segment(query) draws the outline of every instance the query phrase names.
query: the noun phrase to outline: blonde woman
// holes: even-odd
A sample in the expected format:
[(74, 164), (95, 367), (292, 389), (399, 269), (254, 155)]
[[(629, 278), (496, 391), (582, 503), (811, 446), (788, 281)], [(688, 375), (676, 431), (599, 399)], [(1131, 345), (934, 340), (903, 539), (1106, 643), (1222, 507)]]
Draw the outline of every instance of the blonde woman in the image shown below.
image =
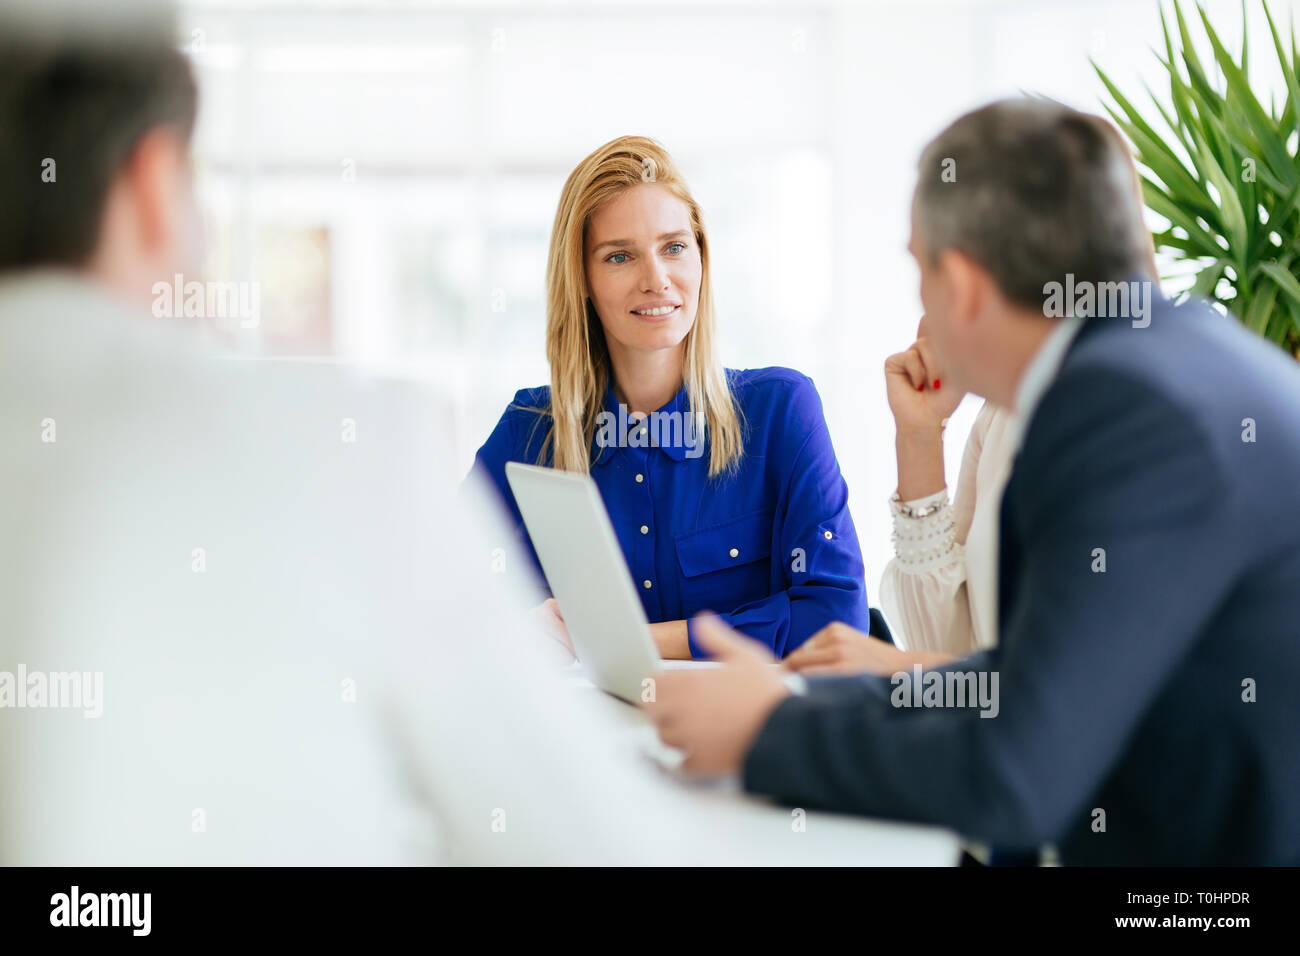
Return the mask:
[[(725, 370), (715, 352), (716, 325), (709, 271), (709, 247), (701, 212), (669, 154), (657, 142), (641, 137), (621, 137), (597, 149), (577, 166), (563, 187), (551, 238), (547, 271), (547, 348), (551, 385), (520, 390), (475, 458), (502, 496), (521, 536), (527, 536), (503, 472), (507, 461), (537, 463), (591, 475), (600, 490), (663, 659), (702, 657), (690, 618), (706, 608), (782, 657), (834, 620), (867, 630), (869, 620), (860, 549), (818, 394), (810, 379), (790, 369)], [(552, 623), (564, 641), (562, 618), (550, 600)]]

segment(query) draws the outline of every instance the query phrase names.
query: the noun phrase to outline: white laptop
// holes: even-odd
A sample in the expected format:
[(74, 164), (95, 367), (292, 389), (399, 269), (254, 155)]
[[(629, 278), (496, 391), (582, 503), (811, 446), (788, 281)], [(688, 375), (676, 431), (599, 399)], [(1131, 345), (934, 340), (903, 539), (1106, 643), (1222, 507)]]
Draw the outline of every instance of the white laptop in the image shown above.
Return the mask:
[(506, 464), (506, 475), (545, 574), (579, 658), (592, 682), (609, 693), (634, 704), (642, 700), (643, 682), (661, 665), (643, 608), (596, 485), (588, 475), (511, 462)]

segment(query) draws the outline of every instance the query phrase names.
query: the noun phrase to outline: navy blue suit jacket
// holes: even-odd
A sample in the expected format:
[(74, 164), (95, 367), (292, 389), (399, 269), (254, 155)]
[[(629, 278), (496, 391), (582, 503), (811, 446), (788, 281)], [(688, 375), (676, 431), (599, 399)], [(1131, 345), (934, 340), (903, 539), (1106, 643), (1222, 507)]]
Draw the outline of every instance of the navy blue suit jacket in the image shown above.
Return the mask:
[(745, 758), (745, 786), (791, 803), (939, 824), (1008, 849), (1056, 843), (1066, 864), (1300, 864), (1300, 366), (1200, 302), (1175, 307), (1157, 297), (1147, 329), (1113, 318), (1087, 319), (1028, 424), (1001, 506), (999, 646), (946, 668), (998, 672), (998, 716), (980, 718), (978, 708), (902, 708), (891, 703), (891, 679), (870, 677), (813, 680), (807, 696), (787, 699), (773, 713)]

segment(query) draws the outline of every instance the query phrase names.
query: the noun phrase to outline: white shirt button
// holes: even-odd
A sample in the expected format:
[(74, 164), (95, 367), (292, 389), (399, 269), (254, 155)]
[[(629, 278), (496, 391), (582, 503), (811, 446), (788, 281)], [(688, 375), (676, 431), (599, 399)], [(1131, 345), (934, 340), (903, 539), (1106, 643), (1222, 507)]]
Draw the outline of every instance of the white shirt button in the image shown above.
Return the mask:
[(734, 558), (738, 557), (739, 552), (737, 548), (732, 548), (729, 552), (730, 557)]
[(640, 534), (644, 535), (648, 534), (649, 528), (645, 524), (640, 527)]
[(641, 473), (637, 473), (635, 476), (635, 481), (638, 483), (642, 483), (644, 480), (644, 475)]
[(652, 589), (652, 583), (648, 578), (642, 581), (644, 589)]
[(829, 530), (824, 531), (824, 536), (826, 540), (831, 540), (833, 537), (833, 533)]

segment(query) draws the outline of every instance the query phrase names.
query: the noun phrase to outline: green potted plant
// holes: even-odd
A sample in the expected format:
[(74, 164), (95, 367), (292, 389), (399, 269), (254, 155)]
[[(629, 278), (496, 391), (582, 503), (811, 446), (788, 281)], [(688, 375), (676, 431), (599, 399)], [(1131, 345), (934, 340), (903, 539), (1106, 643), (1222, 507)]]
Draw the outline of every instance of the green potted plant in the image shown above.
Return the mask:
[(1300, 358), (1300, 125), (1300, 83), (1297, 79), (1298, 48), (1292, 28), (1289, 49), (1282, 41), (1265, 0), (1261, 0), (1288, 95), (1279, 112), (1272, 97), (1267, 109), (1249, 86), (1245, 0), (1242, 4), (1242, 40), (1239, 62), (1225, 46), (1201, 6), (1196, 6), (1213, 58), (1203, 63), (1195, 48), (1179, 0), (1172, 2), (1178, 36), (1172, 32), (1162, 4), (1160, 10), (1166, 57), (1155, 51), (1169, 78), (1169, 98), (1163, 102), (1147, 87), (1158, 121), (1148, 121), (1096, 63), (1092, 64), (1114, 103), (1104, 106), (1132, 143), (1140, 168), (1145, 203), (1170, 225), (1153, 236), (1157, 247), (1195, 276), (1190, 291), (1222, 304), (1245, 325)]

